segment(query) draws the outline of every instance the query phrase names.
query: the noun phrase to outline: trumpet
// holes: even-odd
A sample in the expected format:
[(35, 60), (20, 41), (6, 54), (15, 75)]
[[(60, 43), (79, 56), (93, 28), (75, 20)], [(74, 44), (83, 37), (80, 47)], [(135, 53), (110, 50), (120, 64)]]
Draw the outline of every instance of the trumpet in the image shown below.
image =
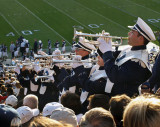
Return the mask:
[(46, 76), (37, 76), (36, 75), (35, 80), (37, 83), (38, 79), (41, 79), (42, 82), (42, 79), (47, 79), (52, 77), (54, 76), (48, 75)]
[(53, 55), (40, 55), (34, 54), (34, 58), (36, 59), (43, 58), (48, 58), (62, 56), (74, 56), (76, 54), (65, 54)]
[(98, 61), (96, 60), (82, 60), (78, 61), (74, 60), (53, 60), (53, 63), (78, 63), (76, 62), (81, 63), (96, 63)]
[[(110, 36), (110, 35), (107, 31), (106, 33), (103, 29), (102, 33), (98, 33), (94, 34), (84, 33), (76, 31), (76, 29), (74, 29), (74, 35), (73, 39), (76, 39), (76, 37), (92, 37), (90, 38), (95, 37), (101, 37), (114, 39), (121, 40), (121, 41), (119, 44), (118, 41), (114, 42), (112, 42), (112, 45), (117, 46), (121, 45), (122, 44), (122, 40), (125, 40), (129, 38), (127, 37), (122, 37), (114, 36)], [(97, 41), (93, 41), (91, 40), (86, 43), (90, 43), (94, 45), (99, 45), (99, 42)]]
[(6, 69), (13, 69), (17, 67), (15, 66), (7, 66), (3, 64), (3, 68)]
[(76, 29), (74, 29), (74, 35), (73, 39), (74, 39), (78, 36), (85, 37), (102, 37), (106, 38), (119, 39), (128, 39), (128, 37), (123, 37), (113, 36), (109, 36), (109, 33), (108, 33), (103, 30), (102, 33), (97, 34), (99, 33), (96, 34), (92, 34), (84, 33), (76, 31)]

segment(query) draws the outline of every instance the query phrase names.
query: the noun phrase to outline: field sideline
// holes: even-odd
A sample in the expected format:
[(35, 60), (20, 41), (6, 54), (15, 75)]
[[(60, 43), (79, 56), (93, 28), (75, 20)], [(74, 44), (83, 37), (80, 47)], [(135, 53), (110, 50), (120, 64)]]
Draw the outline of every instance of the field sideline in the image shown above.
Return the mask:
[(141, 17), (143, 19), (151, 26), (154, 31), (160, 31), (160, 0), (0, 0), (0, 44), (5, 43), (9, 47), (11, 41), (15, 41), (20, 35), (24, 36), (32, 45), (35, 38), (38, 40), (42, 40), (44, 44), (44, 48), (48, 47), (47, 46), (47, 40), (51, 38), (52, 44), (57, 40), (59, 40), (61, 44), (62, 39), (66, 40), (68, 45), (72, 44), (73, 32), (73, 27), (77, 28), (83, 32), (88, 33), (98, 33), (104, 30), (108, 32), (114, 36), (127, 36), (129, 29), (126, 27), (129, 25), (133, 25), (137, 19), (137, 17)]

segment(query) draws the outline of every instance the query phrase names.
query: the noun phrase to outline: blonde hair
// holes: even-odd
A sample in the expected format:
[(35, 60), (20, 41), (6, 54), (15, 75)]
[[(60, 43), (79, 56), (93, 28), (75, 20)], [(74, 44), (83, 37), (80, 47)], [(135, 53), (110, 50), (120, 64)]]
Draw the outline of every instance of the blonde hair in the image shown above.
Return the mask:
[(116, 127), (116, 125), (113, 117), (111, 113), (108, 111), (102, 108), (94, 108), (92, 109), (87, 112), (86, 112), (84, 116), (82, 116), (82, 118), (80, 122), (80, 126), (83, 127), (94, 127), (95, 125), (97, 126), (98, 124), (98, 127)]
[(26, 126), (28, 127), (72, 127), (72, 126), (68, 124), (64, 124), (60, 122), (46, 117), (40, 116), (36, 117), (34, 117), (30, 123), (30, 124)]
[(159, 121), (160, 115), (160, 100), (158, 98), (151, 96), (147, 96), (143, 95), (145, 96), (141, 96), (134, 99), (129, 103), (124, 112), (123, 119), (124, 123), (124, 127), (159, 127), (160, 123), (160, 119)]
[(19, 127), (21, 124), (21, 119), (18, 117), (16, 117), (12, 119), (11, 123), (11, 127)]
[(38, 97), (37, 96), (32, 94), (28, 94), (28, 95), (24, 97), (23, 101), (23, 105), (26, 106), (30, 107), (32, 109), (38, 108)]
[(19, 81), (16, 81), (16, 87), (18, 88), (22, 88), (22, 87)]

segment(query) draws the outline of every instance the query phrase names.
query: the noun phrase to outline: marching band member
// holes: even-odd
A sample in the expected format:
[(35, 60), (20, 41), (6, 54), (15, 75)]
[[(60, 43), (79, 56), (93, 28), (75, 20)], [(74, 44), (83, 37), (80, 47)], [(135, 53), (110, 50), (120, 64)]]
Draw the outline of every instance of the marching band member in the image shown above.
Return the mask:
[(71, 48), (71, 52), (74, 53), (75, 51), (75, 47), (74, 46), (76, 43), (75, 39), (73, 39)]
[[(73, 70), (71, 74), (64, 79), (61, 83), (59, 83), (57, 87), (63, 92), (61, 93), (62, 95), (64, 91), (68, 90), (74, 93), (74, 92), (78, 94), (79, 96), (81, 93), (82, 88), (81, 86), (77, 79), (77, 75), (74, 71), (76, 68), (82, 65), (85, 67), (87, 72), (89, 73), (91, 69), (92, 65), (92, 64), (85, 63), (83, 64), (78, 62), (73, 64), (72, 65)], [(96, 50), (96, 47), (95, 49), (94, 45), (87, 43), (85, 43), (86, 39), (82, 37), (81, 38), (80, 36), (79, 41), (75, 46), (76, 48), (75, 53), (76, 51), (76, 55), (73, 60), (77, 60), (78, 61), (82, 59), (82, 60), (86, 60), (89, 59), (89, 54), (93, 51), (91, 50)]]
[(110, 91), (112, 96), (119, 94), (127, 94), (128, 96), (132, 96), (136, 93), (138, 93), (138, 87), (151, 76), (151, 70), (148, 59), (148, 53), (146, 50), (146, 45), (147, 45), (149, 41), (154, 41), (155, 39), (153, 32), (149, 26), (140, 18), (138, 18), (137, 22), (134, 26), (130, 26), (128, 27), (132, 29), (131, 30), (128, 34), (128, 44), (132, 46), (131, 48), (128, 48), (122, 51), (116, 59), (113, 56), (112, 48), (111, 39), (98, 38), (99, 43), (100, 41), (99, 50), (103, 53), (102, 57), (104, 61), (105, 65), (104, 66), (106, 73), (111, 82), (110, 85), (106, 86), (107, 87), (106, 91), (110, 94)]
[(7, 51), (7, 47), (4, 43), (2, 46), (2, 50), (3, 60), (5, 60), (8, 56)]
[(28, 58), (24, 61), (27, 63), (23, 63), (23, 65), (21, 68), (20, 65), (17, 65), (16, 70), (15, 68), (15, 72), (19, 75), (17, 75), (17, 78), (22, 86), (23, 88), (24, 86), (24, 95), (28, 95), (26, 94), (30, 93), (30, 70), (29, 72), (30, 67), (27, 62), (29, 62)]
[(57, 40), (54, 45), (55, 46), (55, 50), (59, 49), (59, 44), (58, 40)]
[(65, 53), (65, 47), (66, 43), (65, 40), (62, 40), (62, 53)]
[(27, 56), (29, 55), (29, 47), (30, 45), (28, 40), (26, 40), (25, 49)]
[(39, 40), (39, 51), (42, 51), (43, 44), (41, 40)]

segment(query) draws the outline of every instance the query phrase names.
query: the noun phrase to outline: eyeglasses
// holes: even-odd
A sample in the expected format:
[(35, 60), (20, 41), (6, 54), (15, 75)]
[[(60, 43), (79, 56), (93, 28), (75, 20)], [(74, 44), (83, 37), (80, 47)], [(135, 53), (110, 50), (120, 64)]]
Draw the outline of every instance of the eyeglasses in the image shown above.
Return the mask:
[(84, 49), (82, 48), (77, 48), (74, 50), (79, 51), (81, 51), (79, 50), (84, 51)]

